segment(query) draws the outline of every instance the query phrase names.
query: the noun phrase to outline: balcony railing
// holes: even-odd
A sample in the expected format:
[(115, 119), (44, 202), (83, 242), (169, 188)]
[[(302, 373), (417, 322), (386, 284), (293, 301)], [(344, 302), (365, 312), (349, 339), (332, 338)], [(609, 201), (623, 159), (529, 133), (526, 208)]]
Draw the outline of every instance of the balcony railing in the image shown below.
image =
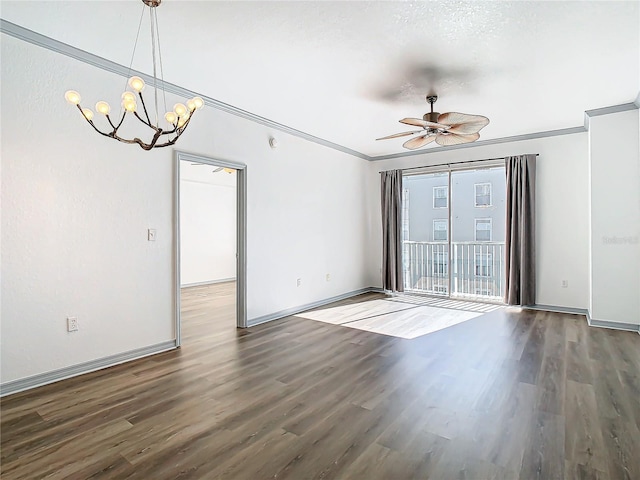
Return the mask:
[[(403, 262), (405, 290), (440, 295), (449, 295), (451, 290), (451, 297), (464, 297), (498, 300), (504, 297), (504, 242), (452, 242), (450, 253), (448, 242), (427, 242), (403, 241)], [(449, 271), (452, 270), (450, 282)], [(451, 253), (451, 261), (448, 260)]]

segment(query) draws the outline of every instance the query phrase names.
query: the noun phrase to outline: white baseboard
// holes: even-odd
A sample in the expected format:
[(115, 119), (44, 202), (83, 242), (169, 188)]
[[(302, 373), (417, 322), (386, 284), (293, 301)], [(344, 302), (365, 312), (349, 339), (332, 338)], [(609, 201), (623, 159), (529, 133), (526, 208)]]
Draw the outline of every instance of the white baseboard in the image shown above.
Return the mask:
[(640, 334), (640, 325), (631, 324), (620, 322), (611, 321), (594, 319), (589, 315), (587, 315), (587, 320), (589, 325), (593, 327), (606, 328), (627, 331), (636, 332)]
[(541, 305), (537, 304), (535, 305), (522, 307), (525, 308), (535, 310), (581, 315), (585, 316), (589, 326), (602, 328), (606, 328), (640, 333), (640, 325), (631, 324), (620, 322), (594, 319), (592, 318), (588, 309), (584, 309), (547, 305)]
[(588, 319), (588, 310), (578, 308), (557, 306), (551, 305), (536, 304), (532, 305), (523, 306), (522, 308), (533, 310), (545, 311), (558, 313), (562, 313), (586, 316)]
[(236, 277), (229, 277), (231, 278), (226, 278), (214, 280), (210, 280), (201, 282), (197, 282), (185, 284), (181, 284), (180, 288), (186, 288), (198, 286), (201, 286), (217, 284), (221, 283), (234, 282), (236, 281)]
[(249, 320), (248, 323), (248, 327), (254, 326), (279, 319), (309, 310), (315, 308), (362, 294), (371, 292), (382, 293), (386, 293), (381, 288), (375, 287), (368, 287), (318, 301), (283, 310)]
[(74, 365), (48, 372), (12, 381), (6, 382), (0, 385), (0, 397), (2, 397), (69, 378), (81, 375), (120, 364), (125, 362), (156, 354), (177, 348), (175, 340), (171, 340), (157, 344), (132, 350)]

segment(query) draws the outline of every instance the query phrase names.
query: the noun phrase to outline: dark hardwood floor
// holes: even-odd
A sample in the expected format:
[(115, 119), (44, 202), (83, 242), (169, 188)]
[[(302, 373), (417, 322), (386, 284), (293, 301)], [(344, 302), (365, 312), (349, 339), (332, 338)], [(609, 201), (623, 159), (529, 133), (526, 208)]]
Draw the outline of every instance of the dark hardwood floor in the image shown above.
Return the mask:
[[(502, 309), (410, 341), (295, 317), (240, 331), (234, 328), (234, 284), (210, 287), (195, 287), (184, 291), (183, 348), (1, 399), (2, 479), (239, 479), (506, 479), (640, 479), (640, 335), (588, 327), (583, 317), (551, 313)], [(367, 302), (381, 296), (368, 294), (339, 303)]]

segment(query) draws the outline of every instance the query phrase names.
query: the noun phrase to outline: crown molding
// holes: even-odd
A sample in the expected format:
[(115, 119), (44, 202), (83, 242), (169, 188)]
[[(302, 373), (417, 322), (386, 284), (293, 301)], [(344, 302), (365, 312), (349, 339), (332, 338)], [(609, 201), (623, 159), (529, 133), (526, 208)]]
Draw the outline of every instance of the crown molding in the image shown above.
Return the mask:
[[(175, 84), (158, 80), (159, 84), (165, 91), (184, 97), (200, 96), (204, 101), (206, 105), (259, 124), (350, 155), (369, 161), (376, 161), (439, 153), (446, 151), (542, 138), (588, 132), (589, 117), (620, 112), (640, 108), (640, 92), (634, 102), (585, 111), (585, 121), (583, 126), (477, 141), (472, 143), (443, 147), (436, 147), (422, 150), (375, 156), (371, 156), (325, 139), (304, 132), (217, 100), (204, 94), (190, 90)], [(0, 32), (34, 45), (56, 52), (109, 72), (126, 77), (134, 74), (139, 76), (149, 83), (153, 81), (153, 77), (138, 71), (51, 38), (0, 18)]]
[(635, 102), (631, 102), (631, 103), (609, 106), (601, 108), (589, 110), (585, 111), (585, 116), (592, 117), (611, 114), (630, 110), (639, 109)]
[[(7, 21), (0, 18), (0, 32), (29, 43), (72, 58), (101, 69), (125, 77), (133, 75), (139, 76), (148, 83), (153, 82), (153, 77), (142, 72), (135, 70), (46, 36)], [(204, 101), (206, 105), (214, 108), (285, 133), (290, 134), (314, 143), (322, 145), (365, 160), (370, 160), (369, 156), (349, 148), (268, 119), (225, 103), (208, 96), (162, 80), (157, 80), (159, 86), (167, 92), (188, 98), (199, 95)]]

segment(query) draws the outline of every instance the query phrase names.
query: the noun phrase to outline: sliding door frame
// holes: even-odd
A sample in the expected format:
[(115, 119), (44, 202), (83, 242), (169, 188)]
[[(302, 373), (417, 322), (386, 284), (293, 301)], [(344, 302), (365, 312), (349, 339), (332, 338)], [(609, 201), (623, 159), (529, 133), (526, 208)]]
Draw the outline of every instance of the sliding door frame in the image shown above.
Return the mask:
[[(447, 173), (448, 177), (448, 189), (447, 193), (448, 211), (448, 292), (446, 298), (455, 299), (452, 295), (453, 279), (453, 249), (452, 245), (453, 233), (452, 183), (452, 172), (486, 169), (506, 166), (505, 159), (493, 159), (491, 160), (485, 160), (435, 165), (422, 168), (412, 168), (409, 173), (403, 169), (403, 177), (416, 176), (430, 174), (438, 174)], [(497, 303), (493, 301), (488, 301), (484, 299), (473, 300), (478, 302)], [(434, 294), (415, 292), (419, 295), (436, 295)], [(403, 257), (404, 255), (404, 245), (403, 247)]]

